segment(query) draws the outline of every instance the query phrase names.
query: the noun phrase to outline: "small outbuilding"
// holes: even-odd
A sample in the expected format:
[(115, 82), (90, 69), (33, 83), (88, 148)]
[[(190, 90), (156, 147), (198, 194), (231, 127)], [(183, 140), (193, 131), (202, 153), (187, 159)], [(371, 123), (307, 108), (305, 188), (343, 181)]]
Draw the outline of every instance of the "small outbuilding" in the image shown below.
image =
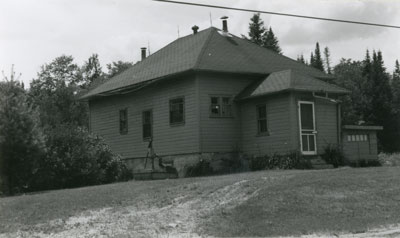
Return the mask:
[(377, 131), (383, 129), (383, 126), (348, 125), (344, 125), (342, 132), (342, 140), (343, 152), (345, 156), (350, 162), (369, 161), (377, 160), (378, 153), (377, 148)]

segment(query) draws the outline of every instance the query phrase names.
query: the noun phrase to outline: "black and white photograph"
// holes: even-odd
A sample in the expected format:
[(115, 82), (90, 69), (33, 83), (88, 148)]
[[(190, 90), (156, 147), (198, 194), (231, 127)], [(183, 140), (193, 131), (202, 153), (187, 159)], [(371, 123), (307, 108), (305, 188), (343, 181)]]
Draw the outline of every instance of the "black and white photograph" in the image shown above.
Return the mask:
[(400, 237), (400, 0), (83, 0), (0, 0), (0, 238), (31, 238), (158, 237), (162, 238), (239, 237), (322, 238)]

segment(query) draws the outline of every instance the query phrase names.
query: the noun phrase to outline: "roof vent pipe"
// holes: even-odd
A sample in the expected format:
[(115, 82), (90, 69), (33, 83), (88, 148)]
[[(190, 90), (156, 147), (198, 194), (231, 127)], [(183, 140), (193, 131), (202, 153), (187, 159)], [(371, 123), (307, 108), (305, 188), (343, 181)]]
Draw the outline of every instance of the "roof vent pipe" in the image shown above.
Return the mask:
[(146, 57), (146, 47), (142, 47), (141, 50), (141, 60), (144, 60)]
[(192, 28), (193, 32), (193, 34), (197, 34), (198, 32), (199, 27), (196, 25), (195, 24)]
[(227, 21), (228, 17), (227, 16), (223, 16), (222, 18), (221, 16), (222, 22), (222, 28), (223, 32), (228, 32), (228, 26)]

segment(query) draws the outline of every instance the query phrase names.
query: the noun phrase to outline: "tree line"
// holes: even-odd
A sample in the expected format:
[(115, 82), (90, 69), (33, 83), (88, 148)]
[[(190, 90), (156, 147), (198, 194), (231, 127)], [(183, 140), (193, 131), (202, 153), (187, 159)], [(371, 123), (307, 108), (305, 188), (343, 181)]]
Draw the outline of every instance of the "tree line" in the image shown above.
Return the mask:
[(103, 73), (97, 54), (93, 54), (82, 66), (78, 66), (74, 61), (73, 57), (64, 55), (56, 58), (50, 63), (42, 65), (36, 77), (30, 84), (30, 88), (26, 89), (23, 83), (19, 82), (12, 67), (10, 76), (3, 75), (3, 79), (0, 84), (0, 192), (10, 194), (33, 191), (74, 187), (106, 183), (128, 179), (132, 176), (120, 156), (113, 153), (103, 139), (90, 133), (88, 129), (88, 104), (84, 101), (77, 100), (77, 98), (89, 89), (127, 69), (134, 64), (130, 62), (117, 61), (107, 65), (107, 72)]
[[(328, 47), (324, 48), (323, 53), (321, 53), (319, 42), (316, 42), (314, 51), (310, 53), (309, 61), (306, 60), (302, 54), (297, 57), (297, 61), (315, 68), (333, 76), (332, 79), (326, 82), (338, 85), (351, 91), (349, 95), (341, 97), (342, 103), (342, 119), (344, 124), (350, 124), (379, 125), (384, 127), (383, 131), (378, 131), (378, 145), (380, 151), (391, 152), (400, 151), (400, 67), (397, 59), (393, 73), (389, 73), (385, 67), (382, 52), (378, 50), (371, 53), (367, 50), (363, 61), (342, 58), (337, 66), (331, 67), (330, 51)], [(282, 53), (278, 38), (273, 34), (274, 41), (267, 41), (268, 32), (272, 32), (272, 27), (267, 32), (259, 13), (250, 18), (248, 37), (243, 37), (261, 46), (272, 50), (278, 53)]]

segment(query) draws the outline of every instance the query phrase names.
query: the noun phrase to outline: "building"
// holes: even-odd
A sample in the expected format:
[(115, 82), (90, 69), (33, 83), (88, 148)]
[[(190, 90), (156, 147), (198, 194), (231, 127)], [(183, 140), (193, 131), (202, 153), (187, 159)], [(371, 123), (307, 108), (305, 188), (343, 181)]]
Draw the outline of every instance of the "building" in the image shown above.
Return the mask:
[(155, 152), (167, 160), (173, 160), (181, 176), (184, 166), (202, 158), (215, 159), (240, 151), (250, 156), (298, 151), (305, 155), (314, 156), (320, 154), (327, 144), (341, 144), (340, 105), (337, 98), (350, 92), (333, 84), (326, 83), (332, 76), (228, 33), (226, 19), (222, 30), (213, 27), (198, 32), (195, 26), (192, 34), (178, 39), (148, 57), (142, 48), (142, 60), (131, 68), (89, 91), (83, 98), (89, 101), (90, 113), (90, 130), (104, 137), (113, 150), (122, 155), (135, 170), (143, 169), (150, 139), (152, 139)]

